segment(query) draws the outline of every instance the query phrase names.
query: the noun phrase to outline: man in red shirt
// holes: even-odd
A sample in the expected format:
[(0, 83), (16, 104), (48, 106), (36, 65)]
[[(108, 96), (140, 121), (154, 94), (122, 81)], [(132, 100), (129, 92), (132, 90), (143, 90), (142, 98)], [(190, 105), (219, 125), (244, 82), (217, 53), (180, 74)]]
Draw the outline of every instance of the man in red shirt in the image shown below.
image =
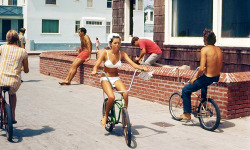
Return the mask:
[(141, 51), (140, 56), (135, 58), (135, 61), (137, 61), (141, 64), (146, 65), (154, 65), (157, 60), (161, 57), (162, 53), (162, 51), (158, 45), (152, 41), (147, 39), (140, 39), (137, 37), (133, 37), (131, 41), (131, 43), (133, 46), (140, 47)]

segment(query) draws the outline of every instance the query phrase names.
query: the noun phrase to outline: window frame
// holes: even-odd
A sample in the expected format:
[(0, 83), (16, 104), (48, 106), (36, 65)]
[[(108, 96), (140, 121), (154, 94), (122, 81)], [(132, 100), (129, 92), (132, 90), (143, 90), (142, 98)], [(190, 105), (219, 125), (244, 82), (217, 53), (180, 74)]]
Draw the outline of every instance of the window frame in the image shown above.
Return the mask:
[[(75, 21), (75, 34), (78, 33), (78, 29), (81, 28), (81, 20), (76, 20)], [(79, 25), (79, 27), (76, 31), (76, 26), (78, 26)], [(78, 21), (79, 21), (79, 24), (76, 23)]]
[[(104, 26), (104, 25), (103, 21), (99, 20), (86, 20), (85, 23), (86, 25), (91, 26)], [(91, 22), (91, 24), (86, 23), (88, 22)], [(96, 23), (102, 23), (100, 24), (94, 24)], [(92, 25), (92, 23), (93, 23), (93, 24)]]
[[(222, 1), (224, 0), (213, 0), (213, 18), (212, 29), (216, 36), (216, 41), (215, 45), (218, 46), (241, 47), (250, 47), (250, 38), (233, 38), (221, 37), (222, 27)], [(203, 37), (173, 37), (171, 36), (172, 28), (172, 0), (166, 0), (165, 3), (165, 19), (166, 17), (165, 26), (165, 40), (164, 45), (191, 45), (204, 46)]]
[[(111, 33), (111, 26), (111, 21), (106, 21), (106, 29), (106, 34), (109, 34)], [(107, 27), (109, 27), (109, 31), (110, 31), (109, 33), (107, 33)], [(107, 25), (108, 24), (109, 22), (109, 25)]]
[(88, 6), (88, 2), (89, 0), (85, 1), (87, 2), (86, 7), (86, 8), (94, 8), (94, 0), (91, 0), (92, 2), (92, 6), (90, 7)]
[(45, 5), (57, 5), (57, 0), (55, 0), (55, 4), (47, 4), (47, 2), (46, 4), (47, 0), (45, 0)]
[[(41, 34), (60, 34), (60, 19), (52, 19), (42, 18), (41, 21)], [(57, 33), (43, 32), (43, 28), (42, 30), (43, 26), (43, 20), (54, 20), (58, 21), (58, 33)]]
[[(107, 0), (107, 7), (108, 9), (112, 9), (113, 5), (113, 1), (111, 0)], [(111, 7), (108, 7), (108, 3), (111, 3)]]

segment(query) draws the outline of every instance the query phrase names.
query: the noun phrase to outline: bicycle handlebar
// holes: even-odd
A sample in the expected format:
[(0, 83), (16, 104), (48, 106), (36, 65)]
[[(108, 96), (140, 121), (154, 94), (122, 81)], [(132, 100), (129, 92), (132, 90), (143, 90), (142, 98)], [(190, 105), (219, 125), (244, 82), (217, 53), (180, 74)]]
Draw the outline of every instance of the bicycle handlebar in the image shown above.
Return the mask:
[[(125, 91), (113, 91), (117, 93), (125, 93), (125, 92), (129, 92), (131, 89), (134, 80), (134, 77), (135, 77), (137, 71), (139, 70), (137, 69), (135, 70), (128, 90)], [(96, 74), (104, 74), (105, 76), (111, 85), (112, 85), (111, 81), (110, 80), (106, 73), (102, 71), (102, 72), (98, 72)], [(112, 87), (113, 87), (113, 86)]]

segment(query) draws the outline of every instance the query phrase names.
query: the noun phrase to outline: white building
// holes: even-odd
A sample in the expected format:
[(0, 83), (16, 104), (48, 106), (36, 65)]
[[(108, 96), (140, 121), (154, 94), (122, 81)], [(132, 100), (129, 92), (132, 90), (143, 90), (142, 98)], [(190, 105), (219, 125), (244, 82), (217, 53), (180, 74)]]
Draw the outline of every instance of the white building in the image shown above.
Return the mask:
[[(0, 41), (5, 41), (4, 37), (9, 29), (13, 29), (18, 30), (22, 27), (26, 28), (25, 38), (26, 36), (26, 50), (70, 50), (75, 48), (80, 45), (79, 37), (76, 30), (80, 27), (84, 27), (87, 29), (87, 33), (94, 44), (97, 36), (101, 43), (106, 43), (108, 34), (112, 31), (112, 0), (42, 0), (0, 0)], [(143, 36), (143, 29), (138, 25), (135, 29), (135, 34)], [(143, 10), (135, 12), (135, 17), (138, 21), (143, 15)], [(18, 12), (17, 14), (13, 12)]]

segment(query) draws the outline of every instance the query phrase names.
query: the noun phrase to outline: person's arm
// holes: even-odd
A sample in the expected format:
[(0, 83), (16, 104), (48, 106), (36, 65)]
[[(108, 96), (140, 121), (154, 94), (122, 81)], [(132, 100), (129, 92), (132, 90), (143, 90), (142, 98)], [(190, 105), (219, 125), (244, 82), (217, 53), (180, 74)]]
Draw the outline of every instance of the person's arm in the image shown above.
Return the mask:
[(91, 75), (95, 75), (97, 72), (97, 70), (99, 66), (104, 59), (106, 54), (106, 51), (103, 51), (100, 56), (97, 60), (95, 66), (94, 65), (93, 70), (91, 74)]
[(126, 53), (123, 51), (121, 51), (121, 55), (123, 59), (133, 67), (133, 68), (145, 71), (149, 70), (146, 68), (148, 67), (142, 67), (138, 65), (131, 60), (127, 54), (128, 53)]
[(197, 73), (190, 82), (192, 85), (196, 79), (200, 77), (200, 74), (201, 76), (204, 72), (206, 67), (206, 50), (207, 49), (203, 48), (201, 50), (201, 55), (200, 66)]
[(28, 62), (28, 58), (24, 58), (26, 59), (23, 59), (23, 71), (26, 73), (30, 72), (29, 71)]
[(140, 61), (146, 53), (146, 49), (144, 47), (141, 51), (140, 56), (135, 58), (136, 61)]

